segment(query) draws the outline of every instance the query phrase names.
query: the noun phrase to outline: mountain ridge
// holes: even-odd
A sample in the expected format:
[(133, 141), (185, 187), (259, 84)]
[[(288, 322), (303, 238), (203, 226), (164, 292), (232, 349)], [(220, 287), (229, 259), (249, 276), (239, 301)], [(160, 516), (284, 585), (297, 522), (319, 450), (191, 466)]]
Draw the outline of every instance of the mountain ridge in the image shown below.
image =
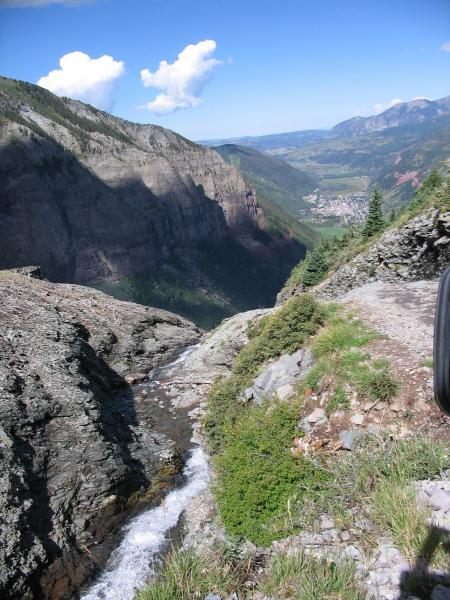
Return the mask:
[[(161, 301), (157, 291), (162, 273), (174, 292), (185, 297), (180, 312), (190, 317), (189, 292), (198, 305), (213, 302), (215, 319), (231, 314), (235, 310), (270, 302), (281, 282), (280, 278), (305, 251), (310, 242), (295, 238), (285, 225), (277, 232), (264, 230), (271, 209), (267, 202), (264, 211), (259, 205), (254, 189), (246, 183), (238, 171), (213, 150), (196, 144), (171, 131), (152, 125), (141, 125), (120, 119), (78, 101), (58, 97), (38, 86), (3, 78), (0, 82), (0, 171), (2, 176), (0, 238), (0, 267), (5, 268), (39, 264), (45, 276), (56, 281), (97, 284), (107, 283), (112, 294), (122, 280), (131, 276), (143, 284), (152, 279), (151, 287), (139, 299), (143, 303), (162, 302), (161, 308), (174, 308)], [(224, 253), (240, 265), (240, 281), (221, 281)], [(177, 291), (177, 280), (186, 284), (187, 292)], [(244, 289), (250, 281), (253, 297)], [(203, 265), (205, 261), (211, 262), (206, 272)]]

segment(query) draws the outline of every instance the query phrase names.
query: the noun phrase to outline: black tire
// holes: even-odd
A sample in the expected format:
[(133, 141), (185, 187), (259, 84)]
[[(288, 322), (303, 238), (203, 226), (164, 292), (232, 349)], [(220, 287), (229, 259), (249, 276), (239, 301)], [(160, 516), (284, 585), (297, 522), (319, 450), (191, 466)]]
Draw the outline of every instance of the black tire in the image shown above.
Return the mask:
[(440, 281), (437, 297), (434, 330), (433, 369), (434, 371), (434, 390), (436, 402), (443, 412), (450, 416), (450, 266), (444, 272)]

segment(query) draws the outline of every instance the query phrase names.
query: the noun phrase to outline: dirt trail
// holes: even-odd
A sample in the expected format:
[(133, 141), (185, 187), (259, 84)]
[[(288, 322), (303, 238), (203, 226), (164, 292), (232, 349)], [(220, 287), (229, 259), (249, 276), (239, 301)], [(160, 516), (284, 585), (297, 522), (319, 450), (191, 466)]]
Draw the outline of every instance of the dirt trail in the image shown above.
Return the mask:
[(378, 331), (405, 346), (423, 360), (432, 356), (433, 331), (434, 315), (438, 281), (416, 281), (418, 282), (390, 283), (376, 282), (350, 291), (341, 299), (342, 303), (357, 310), (362, 319)]
[(383, 404), (381, 410), (371, 417), (374, 422), (393, 431), (401, 432), (405, 435), (414, 431), (433, 431), (435, 435), (447, 437), (449, 421), (437, 407), (433, 398), (432, 369), (429, 362), (432, 356), (434, 315), (438, 281), (419, 281), (397, 284), (377, 282), (350, 291), (339, 301), (346, 307), (353, 311), (373, 329), (382, 334), (384, 338), (371, 342), (368, 348), (373, 358), (386, 358), (389, 362), (389, 368), (400, 383), (398, 396), (388, 405)]

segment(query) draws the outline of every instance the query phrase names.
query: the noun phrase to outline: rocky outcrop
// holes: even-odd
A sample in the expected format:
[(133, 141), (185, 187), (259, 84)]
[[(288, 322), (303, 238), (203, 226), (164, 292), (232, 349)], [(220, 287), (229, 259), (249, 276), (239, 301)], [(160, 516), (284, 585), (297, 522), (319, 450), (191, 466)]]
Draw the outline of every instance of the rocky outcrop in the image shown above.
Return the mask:
[(79, 586), (105, 558), (105, 544), (139, 498), (156, 499), (175, 467), (176, 455), (174, 442), (159, 430), (157, 422), (143, 421), (137, 417), (133, 392), (126, 379), (129, 374), (143, 372), (168, 360), (181, 348), (197, 340), (201, 333), (190, 322), (166, 312), (115, 300), (99, 292), (74, 285), (53, 284), (29, 276), (37, 273), (32, 269), (25, 272), (0, 272), (0, 519), (0, 589), (2, 598), (62, 598), (75, 586)]
[[(313, 288), (313, 293), (320, 299), (327, 300), (340, 297), (352, 289), (375, 281), (396, 282), (437, 278), (450, 261), (450, 212), (443, 213), (435, 209), (430, 209), (401, 227), (387, 231), (383, 236), (366, 251), (360, 253), (352, 260), (331, 273), (326, 280)], [(290, 297), (306, 290), (301, 285), (283, 289), (278, 297), (277, 304), (281, 304)]]
[[(185, 258), (199, 244), (207, 242), (219, 243), (230, 237), (256, 255), (270, 246), (271, 232), (261, 239), (264, 216), (253, 189), (245, 183), (239, 172), (212, 149), (195, 144), (171, 131), (152, 125), (139, 125), (120, 119), (77, 101), (58, 98), (40, 87), (0, 78), (0, 269), (39, 263), (45, 276), (55, 281), (82, 283), (115, 280), (156, 267), (175, 256)], [(301, 247), (292, 240), (285, 241), (293, 249), (293, 263)], [(276, 245), (271, 250), (275, 264), (278, 251)]]

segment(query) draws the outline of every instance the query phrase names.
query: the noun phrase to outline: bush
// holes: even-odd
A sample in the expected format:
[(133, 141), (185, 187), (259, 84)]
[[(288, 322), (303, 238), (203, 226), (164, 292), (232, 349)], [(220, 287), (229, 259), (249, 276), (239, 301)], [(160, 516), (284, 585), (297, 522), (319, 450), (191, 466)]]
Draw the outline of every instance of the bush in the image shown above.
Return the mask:
[(226, 427), (231, 427), (236, 417), (243, 408), (243, 404), (238, 401), (239, 396), (249, 385), (263, 363), (268, 359), (277, 357), (284, 353), (291, 353), (302, 347), (307, 339), (316, 332), (325, 319), (325, 311), (311, 295), (303, 294), (289, 300), (272, 316), (264, 318), (257, 328), (252, 328), (252, 337), (247, 346), (237, 355), (230, 378), (217, 382), (210, 392), (208, 399), (208, 410), (203, 420), (203, 427), (208, 439), (210, 453), (218, 453), (223, 445), (223, 439)]
[(271, 405), (266, 404), (261, 407), (249, 407), (238, 416), (233, 426), (225, 432), (225, 440), (224, 449), (215, 462), (218, 477), (215, 492), (221, 517), (226, 528), (230, 533), (246, 538), (259, 545), (268, 545), (272, 540), (287, 535), (292, 529), (292, 525), (286, 518), (289, 501), (294, 495), (298, 496), (300, 485), (312, 491), (327, 478), (324, 472), (305, 459), (294, 459), (290, 450), (294, 436), (298, 433), (296, 426), (298, 421), (299, 403), (278, 402)]

